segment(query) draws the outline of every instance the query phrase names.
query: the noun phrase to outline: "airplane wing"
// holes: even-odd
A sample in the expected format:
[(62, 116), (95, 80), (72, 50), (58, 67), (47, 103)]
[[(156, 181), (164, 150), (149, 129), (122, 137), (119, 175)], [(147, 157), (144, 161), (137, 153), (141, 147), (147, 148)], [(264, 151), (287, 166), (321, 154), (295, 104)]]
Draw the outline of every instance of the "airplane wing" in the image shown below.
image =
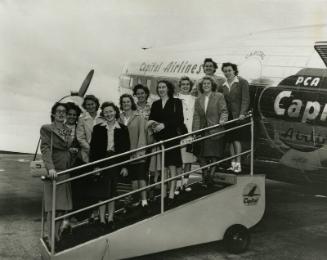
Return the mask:
[(325, 64), (327, 67), (327, 41), (319, 41), (321, 42), (316, 42), (314, 46), (315, 49), (318, 53)]

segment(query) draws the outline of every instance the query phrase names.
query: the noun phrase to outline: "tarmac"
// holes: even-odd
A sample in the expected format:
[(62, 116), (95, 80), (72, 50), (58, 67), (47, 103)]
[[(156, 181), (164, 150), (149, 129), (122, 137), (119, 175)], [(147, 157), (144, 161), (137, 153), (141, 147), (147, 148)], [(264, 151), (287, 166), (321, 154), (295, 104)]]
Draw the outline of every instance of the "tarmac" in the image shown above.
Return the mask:
[[(139, 257), (138, 259), (204, 259), (208, 260), (215, 259), (279, 259), (306, 259), (327, 259), (327, 192), (318, 192), (314, 188), (267, 180), (266, 185), (266, 209), (265, 214), (261, 222), (251, 230), (251, 242), (249, 250), (243, 254), (237, 255), (227, 253), (220, 242), (215, 242), (179, 249), (148, 256)], [(39, 179), (31, 177), (29, 171), (29, 165), (32, 155), (10, 154), (0, 154), (0, 260), (40, 259), (39, 246), (39, 240), (41, 229), (41, 210), (42, 184)], [(219, 215), (216, 220), (219, 221)]]

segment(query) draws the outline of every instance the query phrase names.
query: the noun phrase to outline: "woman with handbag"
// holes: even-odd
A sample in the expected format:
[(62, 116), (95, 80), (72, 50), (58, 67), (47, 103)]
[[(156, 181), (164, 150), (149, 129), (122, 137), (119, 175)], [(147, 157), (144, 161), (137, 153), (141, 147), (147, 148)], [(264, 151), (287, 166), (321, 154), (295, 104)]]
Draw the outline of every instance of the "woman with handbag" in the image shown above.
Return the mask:
[[(164, 80), (159, 80), (157, 86), (157, 93), (160, 98), (159, 100), (153, 102), (149, 118), (149, 123), (150, 127), (152, 127), (156, 141), (164, 140), (172, 138), (177, 136), (181, 134), (180, 132), (184, 124), (183, 109), (181, 100), (173, 97), (174, 93), (174, 88), (173, 84), (168, 81)], [(182, 166), (182, 161), (180, 147), (172, 150), (165, 152), (165, 160), (166, 174), (169, 169), (170, 177), (174, 177), (176, 174), (176, 169)], [(176, 180), (170, 182), (169, 196), (167, 200), (167, 204), (172, 204), (174, 198), (174, 194), (175, 190)], [(175, 140), (165, 144), (165, 148), (171, 147), (180, 143), (180, 140)]]
[[(193, 86), (193, 83), (189, 77), (185, 76), (179, 80), (179, 85), (180, 91), (178, 97), (182, 102), (183, 108), (184, 123), (188, 132), (192, 132), (192, 127), (193, 117), (194, 111), (195, 97), (191, 95), (191, 91)], [(181, 153), (182, 157), (183, 167), (182, 172), (189, 172), (191, 169), (192, 163), (196, 162), (197, 159), (195, 155), (189, 151), (188, 152), (187, 146), (181, 147)], [(188, 184), (189, 175), (184, 175), (181, 181), (180, 189), (188, 192), (191, 191), (191, 187)], [(180, 141), (182, 145), (186, 143), (192, 138), (188, 137)], [(175, 194), (179, 194), (179, 190), (176, 191)], [(178, 181), (177, 182), (177, 189), (179, 188)]]
[[(72, 163), (72, 154), (71, 147), (73, 140), (71, 137), (71, 129), (66, 126), (65, 123), (67, 112), (66, 104), (60, 103), (55, 103), (51, 110), (51, 116), (52, 124), (43, 125), (40, 130), (41, 140), (41, 150), (42, 156), (45, 166), (48, 171), (48, 176), (59, 181), (65, 180), (71, 176), (68, 174), (57, 176), (57, 172), (63, 171), (71, 167)], [(58, 241), (61, 239), (61, 235), (64, 230), (70, 226), (68, 220), (61, 221), (57, 221), (55, 225), (55, 230), (51, 230), (52, 202), (52, 182), (46, 182), (45, 185), (44, 194), (45, 212), (47, 212), (47, 218), (49, 238), (54, 231), (55, 235), (55, 239)], [(56, 203), (55, 207), (57, 216), (63, 215), (68, 211), (72, 209), (72, 202), (71, 183), (65, 183), (58, 186), (56, 190)]]
[[(199, 91), (203, 94), (196, 99), (193, 120), (193, 131), (199, 130), (211, 126), (218, 124), (222, 124), (226, 122), (228, 118), (228, 112), (225, 100), (223, 94), (216, 92), (217, 85), (211, 77), (205, 76), (199, 85)], [(223, 141), (223, 135), (217, 135), (202, 141), (196, 144), (200, 147), (197, 155), (201, 166), (215, 162), (222, 156), (224, 148)], [(203, 182), (204, 186), (213, 186), (212, 176), (215, 172), (216, 167), (212, 166), (210, 169), (203, 169)], [(221, 128), (217, 128), (207, 131), (206, 135), (217, 133), (223, 129)]]

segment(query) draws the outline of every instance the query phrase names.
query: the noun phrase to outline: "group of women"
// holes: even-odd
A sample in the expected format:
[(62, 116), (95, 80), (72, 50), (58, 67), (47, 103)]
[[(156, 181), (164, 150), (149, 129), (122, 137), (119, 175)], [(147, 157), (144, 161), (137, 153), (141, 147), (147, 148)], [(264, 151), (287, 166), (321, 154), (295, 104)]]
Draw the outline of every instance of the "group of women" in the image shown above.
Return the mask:
[[(156, 89), (159, 99), (150, 104), (148, 100), (150, 92), (148, 88), (140, 84), (136, 85), (133, 90), (137, 103), (130, 94), (123, 94), (120, 98), (119, 107), (112, 102), (103, 102), (100, 108), (99, 99), (92, 95), (88, 95), (84, 98), (83, 107), (85, 112), (81, 115), (81, 109), (73, 103), (57, 103), (52, 107), (51, 114), (52, 124), (41, 126), (41, 152), (50, 177), (62, 180), (68, 178), (73, 174), (66, 174), (57, 176), (57, 172), (79, 165), (84, 164), (106, 158), (145, 146), (154, 142), (165, 140), (193, 131), (218, 124), (224, 125), (229, 119), (244, 118), (249, 106), (249, 90), (247, 81), (238, 76), (237, 65), (230, 63), (223, 63), (222, 70), (226, 79), (215, 75), (218, 66), (212, 59), (206, 58), (203, 65), (205, 76), (195, 83), (188, 77), (182, 77), (179, 81), (179, 92), (175, 94), (175, 87), (171, 82), (159, 79)], [(116, 195), (116, 186), (119, 175), (128, 176), (134, 190), (145, 187), (148, 173), (152, 173), (155, 182), (157, 182), (162, 168), (160, 154), (152, 155), (149, 160), (142, 157), (137, 159), (149, 152), (159, 151), (157, 146), (150, 151), (145, 149), (123, 157), (115, 157), (111, 160), (104, 160), (102, 163), (84, 168), (84, 172), (89, 171), (119, 163), (119, 166), (100, 171), (93, 175), (71, 183), (65, 183), (58, 186), (56, 194), (56, 216), (73, 209), (73, 201), (93, 203), (106, 200)], [(165, 152), (165, 178), (175, 176), (180, 173), (190, 171), (192, 163), (199, 162), (201, 166), (216, 161), (223, 156), (225, 144), (229, 143), (231, 156), (241, 152), (240, 131), (233, 131), (227, 136), (217, 135), (191, 146), (187, 145), (181, 148), (171, 149)], [(114, 201), (105, 205), (100, 206), (98, 212), (100, 224), (114, 228)], [(52, 185), (47, 182), (45, 192), (45, 209), (48, 214), (48, 224), (51, 217)], [(178, 193), (176, 186), (176, 181), (170, 181), (166, 203), (171, 204)], [(208, 186), (212, 185), (212, 175), (215, 170), (215, 166), (203, 170), (203, 185)], [(56, 239), (60, 240), (61, 233), (69, 224), (68, 219), (57, 223), (54, 231)], [(143, 191), (134, 203), (145, 209), (148, 205), (146, 191)], [(237, 173), (241, 171), (240, 157), (236, 157), (232, 161), (230, 170)], [(164, 144), (166, 148), (187, 143), (190, 136), (181, 140), (177, 139)], [(189, 191), (187, 184), (189, 176), (185, 175), (178, 185)], [(207, 134), (213, 134), (221, 131), (223, 127), (211, 129)], [(120, 163), (129, 159), (136, 159), (132, 162), (125, 164)]]

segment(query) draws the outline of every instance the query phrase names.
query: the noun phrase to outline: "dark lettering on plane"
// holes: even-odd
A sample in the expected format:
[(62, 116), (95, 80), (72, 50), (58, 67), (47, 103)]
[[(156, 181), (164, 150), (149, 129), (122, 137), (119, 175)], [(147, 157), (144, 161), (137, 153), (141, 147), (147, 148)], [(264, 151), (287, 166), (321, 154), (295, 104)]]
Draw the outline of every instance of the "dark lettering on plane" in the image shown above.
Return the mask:
[(266, 56), (264, 52), (259, 50), (260, 51), (256, 50), (254, 51), (252, 51), (245, 56), (246, 59), (250, 58), (248, 57), (256, 56), (260, 58), (262, 60), (263, 60), (265, 56)]
[(320, 135), (315, 134), (313, 130), (308, 134), (302, 133), (298, 130), (297, 130), (292, 127), (289, 127), (285, 132), (281, 133), (281, 137), (285, 140), (298, 141), (302, 141), (309, 144), (314, 143), (321, 146), (322, 145), (326, 143), (327, 136), (324, 137)]
[(203, 66), (199, 64), (190, 63), (190, 62), (186, 60), (187, 61), (180, 61), (182, 62), (175, 61), (171, 61), (165, 64), (163, 62), (157, 63), (156, 62), (148, 63), (145, 62), (141, 63), (140, 68), (139, 66), (139, 71), (144, 72), (157, 72), (170, 73), (185, 74), (189, 73), (194, 74), (200, 74), (203, 70)]

